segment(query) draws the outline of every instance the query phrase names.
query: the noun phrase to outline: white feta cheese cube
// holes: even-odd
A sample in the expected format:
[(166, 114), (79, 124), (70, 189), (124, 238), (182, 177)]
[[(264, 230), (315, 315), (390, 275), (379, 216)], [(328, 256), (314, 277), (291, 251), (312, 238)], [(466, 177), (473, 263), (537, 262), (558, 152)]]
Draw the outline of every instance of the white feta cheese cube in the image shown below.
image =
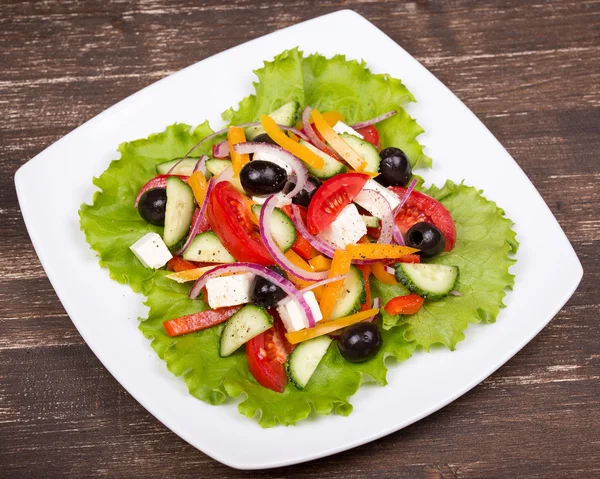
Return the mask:
[(392, 212), (400, 203), (400, 198), (394, 193), (374, 180), (368, 180), (359, 194), (355, 197), (354, 202), (366, 210), (373, 215), (377, 216), (378, 208), (372, 202), (367, 194), (363, 194), (366, 190), (373, 190), (378, 192), (389, 202)]
[[(303, 310), (295, 300), (291, 299), (281, 306), (278, 307), (277, 310), (287, 331), (290, 332), (297, 331), (306, 328), (307, 326)], [(316, 322), (320, 321), (323, 317), (319, 305), (313, 292), (309, 291), (303, 294), (303, 296), (310, 308)]]
[(163, 240), (157, 233), (152, 232), (147, 234), (135, 242), (130, 248), (133, 253), (146, 268), (158, 269), (165, 265), (172, 257), (172, 255)]
[(245, 273), (228, 276), (223, 276), (207, 280), (206, 287), (209, 305), (212, 309), (243, 304), (250, 302), (251, 294), (255, 275), (251, 273)]
[(254, 161), (259, 160), (272, 162), (285, 169), (286, 173), (290, 176), (293, 172), (292, 168), (288, 164), (281, 160), (276, 156), (272, 154), (266, 153), (254, 153), (252, 160)]
[(365, 224), (355, 205), (351, 204), (344, 208), (337, 218), (332, 223), (318, 235), (333, 246), (339, 249), (343, 249), (350, 244), (356, 244), (360, 238), (367, 234), (367, 229)]
[(333, 126), (333, 130), (338, 134), (345, 133), (353, 135), (359, 137), (360, 139), (364, 139), (364, 136), (346, 124), (340, 121), (339, 121)]

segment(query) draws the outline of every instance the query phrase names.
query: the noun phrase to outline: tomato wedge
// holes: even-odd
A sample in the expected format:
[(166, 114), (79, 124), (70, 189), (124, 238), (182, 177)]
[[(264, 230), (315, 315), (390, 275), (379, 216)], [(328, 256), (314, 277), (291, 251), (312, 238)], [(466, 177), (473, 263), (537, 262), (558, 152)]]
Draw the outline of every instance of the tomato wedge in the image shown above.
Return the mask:
[(260, 240), (260, 236), (255, 230), (245, 203), (243, 195), (239, 192), (226, 180), (217, 184), (214, 188), (208, 203), (207, 214), (211, 227), (223, 245), (236, 260), (255, 263), (266, 266), (274, 264), (274, 260)]
[(285, 336), (281, 336), (280, 330), (274, 327), (255, 337), (246, 343), (246, 354), (248, 363), (248, 367), (250, 371), (259, 384), (274, 391), (281, 393), (284, 391), (287, 384), (287, 375), (283, 365), (287, 359), (288, 355), (284, 343)]
[(362, 189), (366, 183), (370, 179), (369, 175), (357, 172), (341, 174), (337, 175), (324, 182), (314, 195), (309, 205), (307, 218), (309, 233), (316, 234), (330, 225), (347, 205), (349, 205)]
[(358, 129), (354, 130), (364, 137), (364, 140), (370, 143), (375, 146), (380, 151), (380, 139), (378, 131), (374, 124), (363, 128)]
[[(452, 218), (449, 212), (443, 205), (433, 198), (420, 192), (413, 191), (406, 202), (397, 215), (395, 220), (398, 227), (403, 235), (415, 224), (419, 222), (428, 222), (434, 225), (441, 231), (445, 239), (445, 246), (444, 251), (449, 251), (453, 249), (456, 241), (456, 229)], [(395, 186), (389, 188), (401, 198), (406, 191), (406, 188)]]
[(384, 308), (387, 313), (391, 315), (397, 315), (399, 314), (408, 315), (417, 313), (421, 308), (424, 302), (424, 298), (413, 293), (403, 296), (398, 296), (387, 302)]

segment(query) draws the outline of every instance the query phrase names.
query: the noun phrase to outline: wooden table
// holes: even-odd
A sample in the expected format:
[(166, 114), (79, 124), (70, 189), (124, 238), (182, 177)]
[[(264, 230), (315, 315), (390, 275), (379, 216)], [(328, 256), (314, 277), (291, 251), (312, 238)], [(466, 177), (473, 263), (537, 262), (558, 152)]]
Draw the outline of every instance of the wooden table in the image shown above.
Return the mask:
[[(600, 2), (589, 0), (523, 2), (518, 0), (496, 1), (401, 2), (397, 0), (314, 2), (292, 0), (269, 5), (253, 0), (191, 2), (162, 0), (128, 2), (116, 0), (39, 2), (3, 0), (0, 6), (0, 104), (1, 119), (0, 238), (0, 477), (96, 476), (143, 477), (394, 477), (600, 477), (599, 299), (600, 277)], [(353, 450), (296, 467), (249, 474), (231, 469), (208, 458), (165, 428), (124, 391), (86, 346), (62, 308), (32, 248), (20, 214), (12, 179), (17, 168), (63, 135), (126, 96), (194, 62), (274, 30), (342, 8), (352, 8), (367, 17), (425, 65), (466, 103), (501, 141), (531, 179), (572, 241), (586, 272), (579, 290), (551, 323), (512, 360), (475, 389), (437, 413), (397, 433)]]

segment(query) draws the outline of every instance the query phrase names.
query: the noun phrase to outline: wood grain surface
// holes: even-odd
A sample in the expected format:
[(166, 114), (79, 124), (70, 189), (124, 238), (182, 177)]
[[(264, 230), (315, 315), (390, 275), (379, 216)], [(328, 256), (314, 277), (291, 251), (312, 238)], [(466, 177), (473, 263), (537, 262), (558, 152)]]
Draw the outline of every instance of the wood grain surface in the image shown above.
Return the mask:
[[(600, 259), (600, 2), (589, 0), (551, 1), (406, 1), (390, 0), (309, 2), (302, 0), (263, 2), (247, 0), (189, 2), (164, 0), (40, 1), (0, 0), (0, 238), (0, 477), (285, 477), (379, 478), (396, 477), (440, 478), (457, 477), (600, 477)], [(27, 160), (82, 123), (128, 95), (181, 68), (243, 42), (297, 22), (344, 8), (351, 8), (365, 16), (421, 61), (476, 113), (516, 159), (553, 211), (584, 265), (585, 276), (577, 292), (551, 323), (519, 354), (479, 386), (439, 412), (395, 434), (347, 452), (294, 467), (250, 473), (233, 470), (206, 457), (165, 428), (128, 395), (88, 349), (61, 306), (35, 254), (22, 221), (13, 184), (13, 173)]]

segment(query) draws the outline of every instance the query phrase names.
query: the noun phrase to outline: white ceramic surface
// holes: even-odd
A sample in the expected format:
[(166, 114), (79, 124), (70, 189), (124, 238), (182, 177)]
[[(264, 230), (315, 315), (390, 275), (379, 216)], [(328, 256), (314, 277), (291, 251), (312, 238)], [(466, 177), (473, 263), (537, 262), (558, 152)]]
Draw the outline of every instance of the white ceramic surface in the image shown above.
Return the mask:
[[(554, 316), (574, 292), (582, 276), (582, 268), (572, 248), (546, 204), (514, 160), (471, 111), (436, 78), (391, 39), (359, 15), (346, 9), (262, 37), (197, 63), (132, 95), (68, 134), (23, 166), (15, 176), (20, 205), (32, 242), (63, 305), (85, 341), (116, 379), (151, 413), (175, 433), (214, 459), (236, 468), (253, 469), (295, 464), (346, 450), (398, 430), (438, 410), (482, 381), (530, 341)], [(137, 328), (137, 318), (145, 314), (142, 297), (109, 279), (107, 270), (101, 268), (79, 229), (78, 208), (83, 201), (90, 202), (93, 194), (92, 176), (98, 176), (117, 155), (116, 146), (121, 142), (147, 136), (177, 121), (195, 125), (208, 118), (214, 126), (220, 126), (220, 112), (252, 92), (253, 70), (282, 50), (298, 45), (307, 53), (318, 51), (328, 56), (341, 52), (353, 59), (364, 58), (375, 73), (386, 72), (402, 79), (420, 102), (407, 108), (427, 131), (419, 138), (434, 161), (434, 169), (425, 174), (429, 181), (440, 184), (447, 178), (478, 186), (514, 220), (520, 243), (514, 291), (506, 296), (507, 307), (493, 325), (469, 326), (466, 337), (454, 353), (440, 348), (429, 354), (417, 353), (408, 362), (391, 365), (388, 387), (364, 386), (351, 400), (355, 410), (349, 417), (329, 416), (300, 422), (296, 427), (263, 429), (238, 413), (236, 404), (212, 407), (188, 395), (183, 380), (171, 375)]]

